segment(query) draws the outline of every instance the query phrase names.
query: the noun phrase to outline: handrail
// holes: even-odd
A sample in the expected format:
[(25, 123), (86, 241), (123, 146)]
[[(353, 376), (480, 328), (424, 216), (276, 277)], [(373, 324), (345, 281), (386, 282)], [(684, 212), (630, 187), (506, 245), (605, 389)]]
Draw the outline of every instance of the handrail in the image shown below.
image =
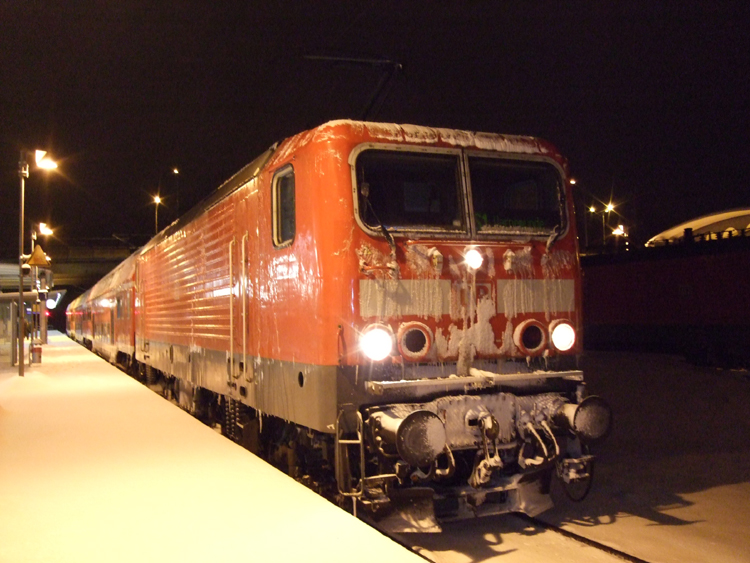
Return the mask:
[(248, 298), (247, 293), (247, 256), (246, 243), (249, 239), (249, 233), (246, 231), (242, 238), (242, 262), (241, 260), (242, 273), (241, 277), (242, 281), (242, 323), (243, 327), (242, 331), (243, 341), (243, 371), (245, 375), (245, 379), (248, 383), (252, 381), (252, 377), (249, 377), (250, 371), (247, 364), (247, 329), (248, 325), (247, 316), (247, 302)]
[(230, 364), (229, 382), (234, 376), (235, 371), (234, 366), (234, 315), (233, 306), (234, 290), (233, 257), (233, 248), (236, 243), (236, 239), (234, 236), (229, 243), (229, 284), (230, 288), (229, 295), (229, 314), (230, 336)]

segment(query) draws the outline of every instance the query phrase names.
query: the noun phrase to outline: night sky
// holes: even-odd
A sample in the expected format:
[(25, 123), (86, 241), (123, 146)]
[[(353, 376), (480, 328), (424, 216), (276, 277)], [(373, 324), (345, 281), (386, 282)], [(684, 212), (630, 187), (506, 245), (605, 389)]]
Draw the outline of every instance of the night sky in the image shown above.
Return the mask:
[(332, 119), (360, 118), (387, 67), (310, 59), (315, 56), (384, 59), (402, 64), (371, 120), (539, 136), (553, 142), (570, 160), (581, 205), (612, 199), (636, 243), (684, 220), (715, 211), (750, 206), (750, 6), (745, 2), (636, 2), (334, 1), (69, 1), (2, 0), (0, 12), (0, 258), (15, 260), (18, 241), (18, 157), (21, 149), (45, 148), (61, 163), (58, 175), (33, 171), (27, 186), (27, 238), (33, 222), (47, 221), (63, 243), (74, 244), (82, 239), (154, 233), (154, 195), (159, 185), (167, 200), (160, 212), (161, 226), (177, 214), (175, 166), (179, 168), (180, 211), (184, 212), (275, 141)]

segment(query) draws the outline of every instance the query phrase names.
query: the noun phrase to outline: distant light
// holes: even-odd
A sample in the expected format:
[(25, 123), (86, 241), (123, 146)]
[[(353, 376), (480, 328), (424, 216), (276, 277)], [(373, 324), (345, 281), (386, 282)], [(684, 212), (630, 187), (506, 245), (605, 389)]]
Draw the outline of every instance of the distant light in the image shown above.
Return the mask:
[(571, 185), (575, 185), (577, 181), (575, 180), (577, 179), (571, 178), (570, 177), (569, 182)]
[(617, 228), (613, 230), (612, 234), (618, 236), (627, 236), (623, 225), (618, 225), (618, 227)]
[(593, 206), (592, 205), (589, 209), (589, 210), (591, 213), (595, 213), (596, 212), (596, 208)]
[(605, 209), (608, 212), (610, 212), (614, 210), (614, 207), (611, 203), (607, 205)]
[(46, 308), (49, 310), (56, 309), (54, 308), (58, 305), (57, 300), (52, 298), (48, 298), (46, 301)]
[(41, 169), (48, 170), (52, 170), (58, 167), (57, 163), (45, 156), (47, 151), (37, 150), (35, 152), (35, 159), (37, 167)]
[(160, 196), (156, 195), (158, 196), (154, 196), (154, 201), (157, 205), (161, 203), (161, 199)]
[(48, 227), (46, 223), (40, 223), (39, 226), (39, 234), (43, 235), (44, 236), (49, 236), (53, 234), (53, 230)]
[(483, 262), (483, 258), (481, 254), (478, 250), (472, 248), (467, 251), (464, 256), (464, 259), (469, 268), (473, 270), (478, 270), (482, 266)]
[(177, 168), (173, 168), (172, 172), (176, 175), (179, 174), (179, 169)]

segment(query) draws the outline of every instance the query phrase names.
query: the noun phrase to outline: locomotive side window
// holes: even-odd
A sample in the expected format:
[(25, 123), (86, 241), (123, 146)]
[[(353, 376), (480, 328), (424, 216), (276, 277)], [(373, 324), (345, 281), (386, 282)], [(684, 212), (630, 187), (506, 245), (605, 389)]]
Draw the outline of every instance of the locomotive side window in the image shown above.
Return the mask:
[(465, 226), (460, 185), (459, 158), (457, 154), (427, 153), (381, 150), (365, 150), (357, 156), (356, 165), (359, 215), (363, 223), (374, 230), (379, 230), (383, 226), (397, 230), (440, 230), (465, 231)]
[(561, 182), (559, 173), (553, 165), (543, 162), (511, 160), (494, 158), (470, 157), (468, 161), (471, 181), (472, 198), (477, 231), (481, 234), (510, 233), (549, 234), (557, 226), (561, 224)]
[(295, 180), (293, 167), (290, 165), (281, 169), (275, 176), (273, 182), (273, 194), (272, 198), (273, 214), (273, 242), (275, 247), (282, 247), (290, 245), (293, 241), (296, 231), (295, 202)]

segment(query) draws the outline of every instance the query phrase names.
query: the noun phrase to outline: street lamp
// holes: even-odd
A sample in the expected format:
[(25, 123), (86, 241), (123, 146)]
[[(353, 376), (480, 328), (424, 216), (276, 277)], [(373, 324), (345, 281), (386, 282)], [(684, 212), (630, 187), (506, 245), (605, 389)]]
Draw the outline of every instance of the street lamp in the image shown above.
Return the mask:
[[(39, 227), (38, 230), (32, 228), (31, 235), (31, 256), (33, 256), (38, 236), (42, 236), (47, 237), (53, 234), (53, 230), (48, 227), (46, 223), (39, 223)], [(33, 266), (33, 270), (34, 274), (32, 278), (32, 285), (34, 289), (39, 289), (39, 281), (36, 273), (39, 266)], [(49, 258), (45, 255), (46, 259), (49, 260)]]
[(161, 200), (160, 196), (156, 195), (153, 199), (155, 204), (155, 234), (158, 234), (158, 208), (162, 200)]
[(168, 173), (174, 176), (174, 188), (169, 188), (170, 181), (167, 181), (163, 186), (164, 174), (167, 173), (167, 168), (160, 168), (157, 189), (160, 192), (165, 190), (170, 195), (174, 195), (174, 211), (177, 217), (179, 217), (180, 200), (179, 187), (179, 180), (180, 170), (176, 167), (172, 167), (168, 169)]
[[(588, 224), (590, 219), (587, 214), (584, 221), (585, 243), (585, 247), (588, 251), (589, 245), (589, 229)], [(586, 210), (593, 216), (596, 212), (596, 208), (592, 205)]]
[[(38, 229), (32, 229), (31, 234), (31, 254), (28, 263), (31, 267), (32, 277), (32, 290), (36, 290), (38, 295), (47, 293), (49, 289), (48, 285), (49, 281), (45, 274), (45, 282), (43, 287), (39, 274), (39, 267), (38, 262), (40, 261), (49, 263), (49, 258), (39, 245), (38, 249), (40, 252), (40, 256), (36, 256), (36, 242), (39, 236), (49, 237), (53, 234), (53, 230), (44, 222), (38, 224)], [(48, 344), (47, 333), (46, 300), (37, 298), (36, 304), (36, 309), (32, 312), (36, 313), (33, 324), (32, 343), (38, 336), (42, 344)]]
[[(24, 377), (24, 339), (25, 309), (23, 293), (23, 273), (24, 257), (23, 253), (24, 245), (24, 215), (25, 193), (25, 179), (29, 177), (29, 166), (26, 159), (27, 151), (21, 151), (18, 166), (18, 171), (20, 182), (19, 229), (19, 290), (17, 315), (18, 361), (19, 369), (18, 376)], [(37, 168), (45, 170), (52, 170), (57, 168), (57, 163), (46, 156), (46, 151), (36, 150), (34, 154)]]
[(176, 206), (176, 215), (179, 219), (180, 207), (180, 203), (179, 180), (179, 176), (180, 172), (178, 168), (172, 168), (172, 172), (175, 176), (175, 184)]
[(43, 236), (49, 236), (53, 235), (53, 230), (48, 227), (46, 223), (40, 223), (39, 226), (39, 234)]
[[(626, 231), (624, 225), (620, 224), (616, 229), (613, 229), (612, 233), (616, 238), (616, 248), (619, 253), (620, 237), (626, 238), (628, 235)], [(627, 247), (627, 240), (625, 244)]]
[(606, 205), (602, 214), (602, 246), (604, 247), (606, 240), (605, 217), (605, 211), (606, 213), (606, 224), (610, 223), (609, 222), (609, 215), (614, 209), (613, 205), (610, 201), (610, 203)]

